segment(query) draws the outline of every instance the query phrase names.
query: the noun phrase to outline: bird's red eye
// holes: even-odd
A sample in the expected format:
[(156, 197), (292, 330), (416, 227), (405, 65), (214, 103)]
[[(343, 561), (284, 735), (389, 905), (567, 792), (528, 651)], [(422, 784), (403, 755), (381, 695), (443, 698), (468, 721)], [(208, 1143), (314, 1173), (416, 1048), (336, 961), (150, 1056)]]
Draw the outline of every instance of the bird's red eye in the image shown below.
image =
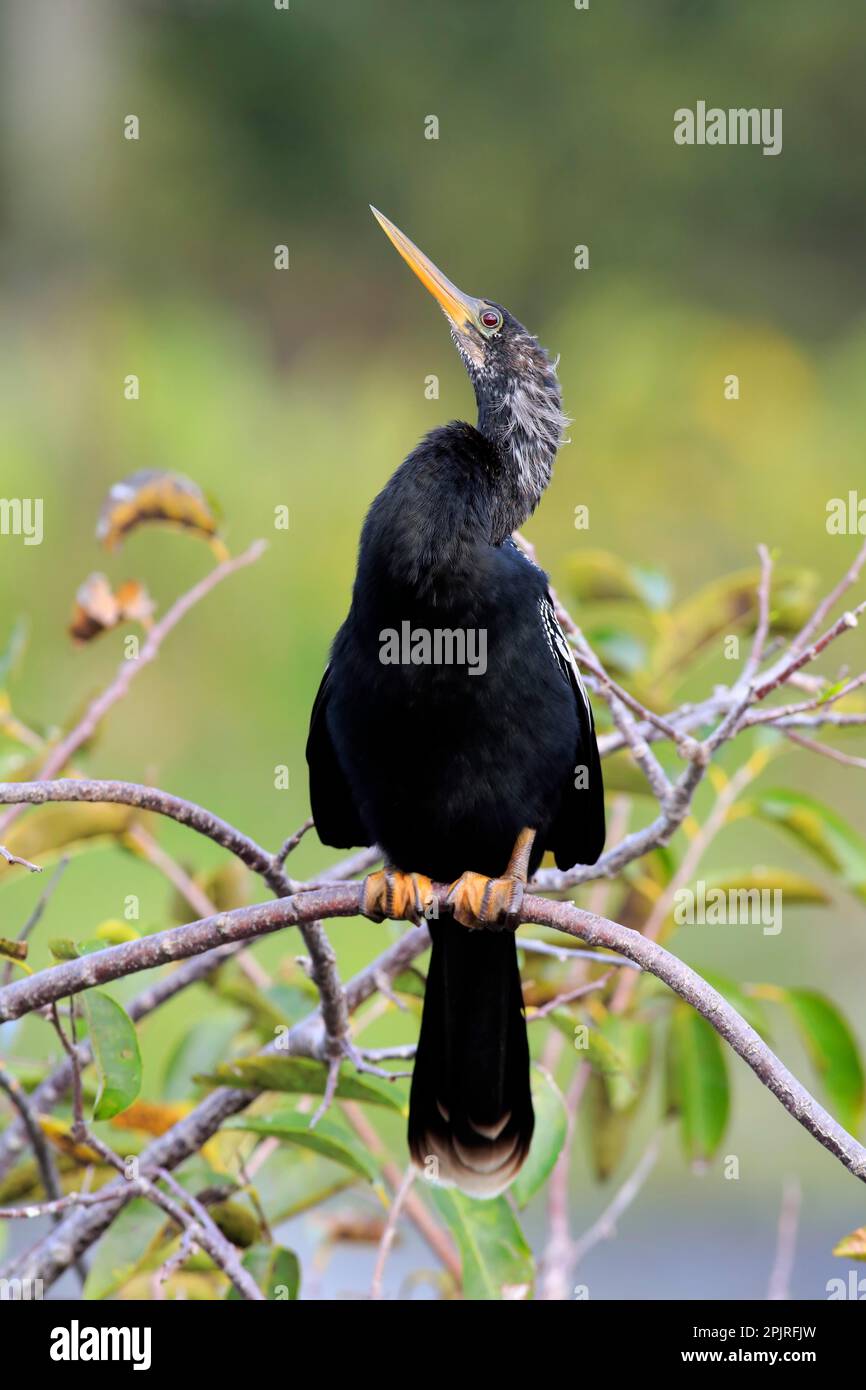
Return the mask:
[(483, 326), (489, 329), (496, 329), (501, 325), (502, 319), (497, 311), (489, 309), (482, 312), (480, 316), (480, 320)]

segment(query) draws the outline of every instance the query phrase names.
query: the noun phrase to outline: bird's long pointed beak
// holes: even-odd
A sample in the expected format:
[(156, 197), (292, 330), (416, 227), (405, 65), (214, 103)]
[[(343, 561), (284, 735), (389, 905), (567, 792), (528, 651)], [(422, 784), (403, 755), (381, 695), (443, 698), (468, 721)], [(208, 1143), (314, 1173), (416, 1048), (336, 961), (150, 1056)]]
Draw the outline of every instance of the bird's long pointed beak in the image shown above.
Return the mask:
[(478, 325), (479, 301), (461, 292), (420, 250), (417, 246), (386, 217), (370, 204), (371, 210), (391, 242), (422, 283), (433, 296), (458, 330)]

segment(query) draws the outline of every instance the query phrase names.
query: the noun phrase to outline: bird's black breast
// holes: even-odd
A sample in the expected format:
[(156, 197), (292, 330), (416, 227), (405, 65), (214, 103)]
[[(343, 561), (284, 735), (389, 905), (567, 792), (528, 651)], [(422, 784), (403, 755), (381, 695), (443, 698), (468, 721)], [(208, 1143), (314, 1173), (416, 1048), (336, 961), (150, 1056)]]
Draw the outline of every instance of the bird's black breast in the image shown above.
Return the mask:
[(495, 876), (504, 870), (517, 834), (525, 825), (537, 829), (536, 863), (561, 816), (584, 735), (574, 690), (553, 656), (541, 611), (547, 596), (546, 577), (508, 542), (493, 546), (485, 536), (483, 473), (493, 463), (482, 455), (487, 443), (468, 426), (452, 426), (431, 436), (397, 473), (373, 505), (365, 525), (351, 610), (335, 641), (328, 676), (318, 702), (308, 751), (316, 822), (333, 825), (339, 844), (351, 836), (379, 843), (393, 864), (443, 880), (454, 879), (467, 868)]

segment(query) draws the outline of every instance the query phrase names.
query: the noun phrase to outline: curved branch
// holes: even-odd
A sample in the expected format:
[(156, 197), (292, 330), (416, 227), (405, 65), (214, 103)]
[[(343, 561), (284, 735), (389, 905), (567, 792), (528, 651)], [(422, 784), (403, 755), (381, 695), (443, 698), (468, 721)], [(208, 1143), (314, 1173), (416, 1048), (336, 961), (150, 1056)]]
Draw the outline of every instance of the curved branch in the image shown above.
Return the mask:
[[(654, 975), (698, 1011), (734, 1049), (795, 1119), (862, 1181), (866, 1182), (866, 1150), (818, 1103), (722, 995), (669, 951), (636, 931), (567, 902), (557, 902), (527, 894), (522, 909), (523, 922), (554, 928), (599, 948), (619, 953)], [(56, 966), (0, 989), (0, 1021), (14, 1019), (59, 999), (127, 975), (239, 941), (253, 939), (311, 919), (358, 916), (362, 888), (356, 883), (341, 883), (276, 901), (239, 909), (122, 944)], [(448, 890), (444, 884), (436, 887), (441, 908)]]
[(232, 853), (249, 868), (263, 878), (274, 869), (274, 857), (249, 837), (218, 816), (194, 802), (150, 786), (124, 781), (81, 778), (57, 778), (52, 780), (0, 783), (0, 805), (21, 805), (38, 806), (53, 802), (72, 803), (81, 802), (124, 805), (144, 811), (157, 813), (193, 829)]
[[(229, 851), (261, 877), (278, 898), (289, 897), (300, 886), (287, 876), (275, 856), (223, 819), (194, 802), (146, 785), (121, 781), (78, 778), (56, 778), (51, 780), (0, 784), (0, 804), (37, 806), (52, 802), (88, 802), (120, 804), (163, 815), (198, 832)], [(306, 916), (298, 923), (312, 962), (312, 977), (320, 993), (333, 1056), (343, 1055), (349, 1029), (348, 1014), (337, 969), (336, 956), (320, 923)], [(225, 944), (220, 940), (214, 940), (213, 945)], [(184, 954), (198, 954), (198, 949)]]

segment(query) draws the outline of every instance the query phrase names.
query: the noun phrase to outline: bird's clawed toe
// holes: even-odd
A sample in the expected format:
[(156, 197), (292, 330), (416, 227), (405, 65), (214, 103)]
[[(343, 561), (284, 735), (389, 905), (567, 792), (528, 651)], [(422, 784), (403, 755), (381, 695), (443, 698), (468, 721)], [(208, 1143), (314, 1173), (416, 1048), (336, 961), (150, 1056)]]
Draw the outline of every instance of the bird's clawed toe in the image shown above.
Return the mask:
[(378, 923), (384, 919), (418, 921), (428, 913), (434, 901), (431, 879), (416, 873), (407, 873), (387, 866), (382, 870), (368, 875), (364, 881), (361, 903), (361, 912)]
[(518, 835), (505, 873), (502, 877), (493, 879), (472, 871), (465, 872), (451, 887), (446, 897), (446, 903), (451, 906), (454, 919), (469, 929), (487, 928), (515, 931), (520, 924), (520, 913), (522, 909), (530, 857), (536, 834), (535, 829), (525, 828)]
[(523, 901), (525, 884), (519, 879), (510, 877), (492, 879), (478, 873), (467, 871), (452, 885), (446, 898), (446, 903), (451, 906), (454, 919), (469, 929), (481, 928), (515, 930), (520, 923), (520, 912)]

